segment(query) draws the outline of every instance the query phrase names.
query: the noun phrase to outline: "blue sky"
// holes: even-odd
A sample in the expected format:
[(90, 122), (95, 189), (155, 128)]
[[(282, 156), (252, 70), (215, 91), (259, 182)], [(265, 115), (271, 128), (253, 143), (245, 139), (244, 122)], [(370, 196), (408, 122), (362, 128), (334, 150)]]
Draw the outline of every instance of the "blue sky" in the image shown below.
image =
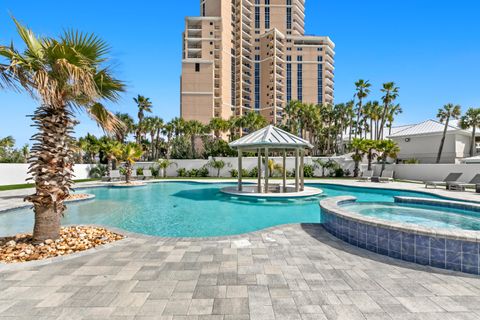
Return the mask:
[[(395, 81), (401, 89), (400, 102), (405, 112), (398, 119), (397, 124), (418, 122), (435, 116), (437, 108), (448, 102), (458, 103), (465, 109), (471, 106), (480, 107), (480, 24), (478, 20), (480, 1), (474, 0), (449, 1), (441, 0), (406, 0), (396, 1), (374, 0), (365, 1), (351, 0), (306, 0), (306, 30), (308, 34), (329, 35), (336, 44), (336, 102), (348, 101), (353, 96), (354, 82), (360, 78), (368, 79), (374, 84), (372, 99), (381, 97), (378, 91), (382, 82)], [(112, 55), (117, 77), (126, 81), (129, 88), (117, 105), (111, 105), (112, 110), (137, 114), (132, 98), (140, 93), (151, 98), (154, 104), (154, 113), (167, 120), (179, 115), (179, 79), (181, 64), (181, 37), (185, 16), (199, 14), (199, 0), (165, 1), (152, 0), (132, 1), (121, 0), (44, 1), (30, 1), (0, 0), (0, 43), (19, 42), (9, 13), (42, 35), (56, 35), (65, 29), (75, 29), (98, 34), (112, 46)], [(24, 94), (0, 92), (0, 136), (13, 135), (19, 145), (26, 143), (33, 132), (27, 115), (32, 113), (37, 103)], [(82, 122), (77, 128), (77, 134), (100, 133), (96, 125), (81, 115)]]

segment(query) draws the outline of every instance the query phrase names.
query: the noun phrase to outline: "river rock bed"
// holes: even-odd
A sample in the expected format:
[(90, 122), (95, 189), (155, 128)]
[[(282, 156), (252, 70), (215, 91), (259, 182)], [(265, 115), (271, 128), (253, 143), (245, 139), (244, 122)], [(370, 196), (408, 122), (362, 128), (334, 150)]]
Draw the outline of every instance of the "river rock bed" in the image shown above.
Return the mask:
[(0, 263), (12, 263), (41, 260), (58, 256), (63, 256), (77, 252), (83, 251), (116, 241), (123, 239), (122, 235), (112, 232), (100, 227), (79, 226), (61, 227), (60, 238), (56, 240), (46, 240), (42, 243), (38, 244), (32, 244), (32, 234), (19, 234), (15, 236), (7, 237), (0, 237)]

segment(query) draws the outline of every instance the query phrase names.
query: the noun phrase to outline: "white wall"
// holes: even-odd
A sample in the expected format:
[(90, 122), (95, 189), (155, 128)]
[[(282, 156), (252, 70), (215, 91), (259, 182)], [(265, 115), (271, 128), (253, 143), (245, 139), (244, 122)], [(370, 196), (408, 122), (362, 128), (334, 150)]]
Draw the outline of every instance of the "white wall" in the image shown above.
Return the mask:
[(463, 173), (459, 180), (462, 182), (469, 182), (475, 175), (480, 173), (480, 164), (403, 164), (399, 165), (394, 165), (395, 178), (400, 179), (423, 181), (441, 181), (450, 173)]
[[(27, 183), (31, 183), (31, 181), (27, 181), (25, 180), (31, 176), (27, 173), (29, 164), (10, 164), (0, 163), (0, 185), (22, 184)], [(88, 174), (92, 165), (86, 164), (76, 164), (74, 167), (75, 180), (84, 179), (88, 179)]]

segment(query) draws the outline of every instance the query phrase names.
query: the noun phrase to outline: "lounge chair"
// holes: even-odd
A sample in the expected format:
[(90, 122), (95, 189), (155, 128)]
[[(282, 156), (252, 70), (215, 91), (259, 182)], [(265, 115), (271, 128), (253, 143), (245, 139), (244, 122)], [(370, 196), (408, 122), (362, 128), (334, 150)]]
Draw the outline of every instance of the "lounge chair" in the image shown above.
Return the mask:
[(359, 181), (370, 181), (373, 176), (374, 173), (373, 170), (367, 170), (363, 172), (361, 177), (359, 177)]
[(454, 182), (447, 182), (447, 189), (450, 190), (461, 191), (465, 191), (466, 188), (475, 188), (477, 184), (480, 184), (480, 174), (476, 174), (468, 183)]
[(463, 173), (451, 173), (447, 175), (447, 177), (442, 181), (424, 181), (425, 185), (425, 188), (428, 188), (428, 186), (434, 186), (434, 188), (437, 188), (439, 186), (447, 186), (447, 183), (449, 183), (455, 182), (459, 179), (462, 174)]
[(145, 169), (144, 171), (143, 169), (143, 174), (144, 180), (147, 180), (152, 178), (152, 174), (151, 170)]
[(394, 180), (393, 175), (394, 177), (394, 171), (392, 170), (384, 170), (381, 175), (382, 176), (378, 177), (379, 181), (382, 182), (393, 182)]
[(105, 181), (112, 181), (121, 180), (120, 170), (111, 170), (109, 176), (105, 177)]

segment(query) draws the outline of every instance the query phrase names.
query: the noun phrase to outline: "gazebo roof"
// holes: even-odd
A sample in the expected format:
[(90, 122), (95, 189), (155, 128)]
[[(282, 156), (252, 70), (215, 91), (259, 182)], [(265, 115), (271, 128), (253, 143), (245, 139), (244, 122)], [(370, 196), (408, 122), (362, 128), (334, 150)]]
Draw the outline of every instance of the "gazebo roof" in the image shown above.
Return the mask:
[(252, 149), (261, 148), (284, 149), (297, 149), (314, 148), (309, 142), (290, 133), (280, 129), (272, 125), (266, 127), (245, 136), (229, 144), (230, 147), (238, 149)]

